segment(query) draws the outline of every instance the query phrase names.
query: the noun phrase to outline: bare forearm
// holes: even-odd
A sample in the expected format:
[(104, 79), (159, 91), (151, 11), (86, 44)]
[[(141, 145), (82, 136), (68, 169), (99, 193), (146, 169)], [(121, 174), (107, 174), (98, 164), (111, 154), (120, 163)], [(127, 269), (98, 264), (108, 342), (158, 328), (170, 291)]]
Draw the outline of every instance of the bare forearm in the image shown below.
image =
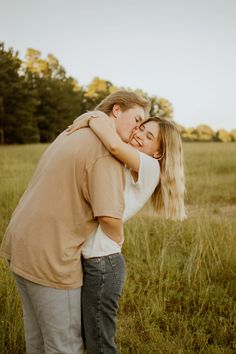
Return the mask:
[(111, 153), (114, 149), (116, 147), (120, 144), (124, 144), (119, 136), (116, 132), (114, 127), (111, 122), (111, 118), (105, 117), (98, 117), (100, 118), (95, 118), (90, 120), (89, 122), (89, 126), (102, 142)]
[(100, 217), (99, 220), (99, 222), (103, 231), (107, 236), (120, 245), (122, 245), (124, 239), (123, 230), (123, 225), (122, 220), (109, 217)]
[(72, 125), (68, 127), (66, 131), (67, 135), (71, 134), (75, 131), (82, 128), (89, 126), (102, 142), (111, 153), (115, 157), (122, 162), (129, 168), (133, 171), (138, 173), (139, 171), (140, 162), (139, 155), (137, 150), (121, 140), (120, 136), (116, 133), (114, 121), (103, 112), (97, 111), (89, 112), (82, 115), (76, 119)]
[(119, 136), (109, 123), (109, 118), (102, 117), (97, 119), (95, 118), (90, 120), (89, 126), (102, 142), (111, 153), (114, 156), (128, 167), (137, 173), (139, 171), (140, 161), (138, 151), (125, 142), (123, 142)]

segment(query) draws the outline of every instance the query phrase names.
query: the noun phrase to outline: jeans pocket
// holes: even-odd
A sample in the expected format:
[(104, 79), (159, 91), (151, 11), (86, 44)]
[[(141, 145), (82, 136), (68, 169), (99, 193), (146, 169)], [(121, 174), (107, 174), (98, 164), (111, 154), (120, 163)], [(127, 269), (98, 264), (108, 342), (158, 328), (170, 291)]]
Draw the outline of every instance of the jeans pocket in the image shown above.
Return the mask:
[(101, 258), (95, 258), (93, 259), (87, 259), (82, 261), (83, 269), (83, 286), (88, 287), (96, 287), (100, 286), (103, 282), (102, 262)]
[(125, 263), (124, 258), (122, 254), (121, 254), (113, 256), (113, 255), (108, 256), (109, 260), (113, 273), (115, 281), (115, 282), (121, 286), (123, 286), (123, 285), (125, 281)]

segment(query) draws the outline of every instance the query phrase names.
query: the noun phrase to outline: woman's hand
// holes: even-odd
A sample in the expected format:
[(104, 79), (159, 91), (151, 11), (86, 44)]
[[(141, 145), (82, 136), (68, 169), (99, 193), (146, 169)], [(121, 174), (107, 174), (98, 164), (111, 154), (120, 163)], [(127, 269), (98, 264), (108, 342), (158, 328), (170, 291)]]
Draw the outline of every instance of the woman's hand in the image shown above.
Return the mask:
[(66, 134), (69, 135), (78, 130), (82, 128), (88, 127), (91, 119), (106, 117), (108, 116), (104, 113), (100, 111), (91, 111), (86, 113), (85, 113), (80, 116), (74, 120), (73, 124), (68, 126), (68, 127), (66, 130)]

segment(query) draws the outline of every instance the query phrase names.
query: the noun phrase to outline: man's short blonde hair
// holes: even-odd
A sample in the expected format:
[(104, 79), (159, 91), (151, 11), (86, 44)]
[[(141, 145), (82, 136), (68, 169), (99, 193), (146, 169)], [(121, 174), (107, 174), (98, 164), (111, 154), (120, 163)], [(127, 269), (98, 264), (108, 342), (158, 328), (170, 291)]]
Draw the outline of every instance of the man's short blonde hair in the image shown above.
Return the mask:
[(123, 112), (137, 105), (143, 108), (146, 114), (149, 112), (150, 108), (150, 101), (146, 98), (134, 92), (125, 90), (119, 90), (109, 95), (98, 104), (95, 108), (97, 110), (103, 111), (105, 113), (109, 115), (112, 111), (113, 105), (118, 104)]

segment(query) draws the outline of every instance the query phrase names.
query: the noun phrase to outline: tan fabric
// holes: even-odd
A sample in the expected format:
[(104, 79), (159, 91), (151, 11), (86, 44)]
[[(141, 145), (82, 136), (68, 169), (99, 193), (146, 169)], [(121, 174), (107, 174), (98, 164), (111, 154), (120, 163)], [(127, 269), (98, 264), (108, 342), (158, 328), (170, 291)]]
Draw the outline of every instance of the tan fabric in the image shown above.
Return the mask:
[(64, 132), (51, 144), (42, 157), (31, 181), (26, 191), (22, 197), (14, 213), (6, 231), (1, 247), (0, 254), (10, 260), (12, 270), (19, 275), (31, 281), (44, 285), (57, 288), (76, 288), (82, 285), (81, 252), (81, 247), (87, 236), (94, 232), (98, 225), (96, 216), (108, 216), (116, 218), (122, 218), (124, 207), (124, 166), (110, 154), (90, 129), (82, 129), (67, 137)]

